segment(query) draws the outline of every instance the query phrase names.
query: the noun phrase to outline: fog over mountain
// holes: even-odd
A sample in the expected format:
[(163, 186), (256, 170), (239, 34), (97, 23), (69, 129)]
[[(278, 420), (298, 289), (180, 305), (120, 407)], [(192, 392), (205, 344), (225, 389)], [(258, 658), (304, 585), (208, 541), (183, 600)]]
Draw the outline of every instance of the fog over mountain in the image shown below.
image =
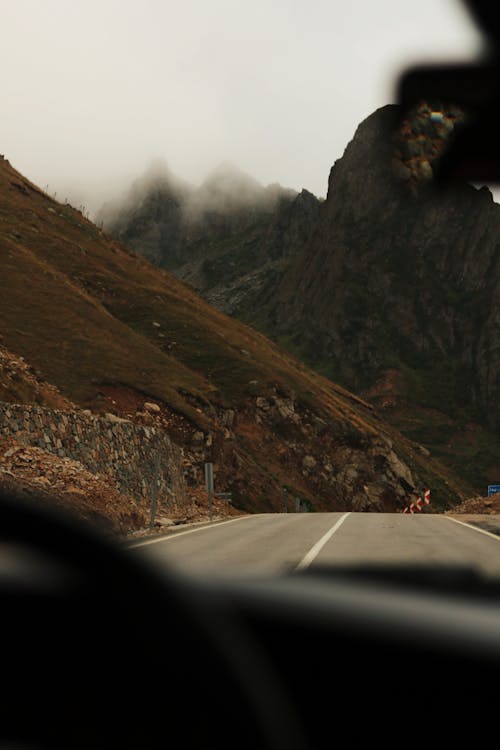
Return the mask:
[[(175, 176), (165, 162), (157, 159), (132, 184), (128, 190), (115, 200), (105, 203), (95, 218), (99, 224), (156, 264), (178, 270), (184, 264), (206, 258), (208, 236), (213, 244), (210, 252), (215, 256), (227, 252), (234, 242), (239, 248), (242, 258), (250, 248), (247, 242), (241, 243), (242, 234), (248, 234), (253, 244), (245, 263), (257, 257), (255, 243), (269, 233), (271, 224), (294, 202), (298, 195), (296, 191), (274, 184), (264, 186), (233, 164), (225, 162), (209, 173), (200, 185), (189, 184)], [(192, 282), (193, 269), (190, 265), (188, 276)], [(268, 259), (267, 252), (262, 255), (263, 262)], [(311, 199), (318, 204), (318, 200), (311, 195)], [(187, 278), (179, 271), (180, 277)]]
[(394, 100), (394, 83), (401, 70), (419, 60), (471, 59), (479, 50), (479, 35), (460, 0), (421, 0), (413, 5), (395, 0), (335, 2), (323, 0), (301, 3), (291, 0), (229, 0), (139, 1), (135, 0), (46, 0), (20, 0), (2, 4), (2, 36), (0, 68), (3, 72), (0, 152), (56, 198), (87, 207), (92, 217), (101, 204), (119, 194), (156, 154), (167, 160), (173, 172), (198, 185), (219, 162), (230, 161), (265, 185), (274, 182), (325, 197), (327, 188), (327, 166), (340, 156), (357, 125), (368, 112)]
[(114, 200), (106, 202), (96, 214), (96, 221), (110, 227), (125, 220), (129, 213), (135, 211), (154, 196), (165, 195), (178, 202), (184, 219), (187, 224), (195, 223), (208, 214), (234, 214), (242, 210), (272, 210), (280, 199), (287, 197), (292, 198), (297, 194), (295, 190), (284, 188), (276, 183), (265, 187), (253, 177), (229, 162), (222, 162), (206, 176), (199, 186), (183, 180), (173, 173), (164, 159), (156, 158), (150, 163), (141, 176), (133, 181), (129, 188)]

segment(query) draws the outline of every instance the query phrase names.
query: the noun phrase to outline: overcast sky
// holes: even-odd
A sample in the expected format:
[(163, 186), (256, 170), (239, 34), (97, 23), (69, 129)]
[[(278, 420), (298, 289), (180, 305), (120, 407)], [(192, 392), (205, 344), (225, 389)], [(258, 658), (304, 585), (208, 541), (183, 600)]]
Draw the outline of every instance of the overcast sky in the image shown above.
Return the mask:
[(471, 58), (480, 51), (480, 38), (459, 0), (348, 0), (42, 0), (0, 0), (2, 35), (0, 46), (0, 151), (27, 177), (76, 204), (83, 202), (93, 210), (118, 193), (156, 157), (163, 157), (179, 176), (197, 183), (221, 161), (231, 161), (265, 184), (273, 182), (325, 196), (330, 165), (341, 156), (357, 125), (376, 108), (392, 101), (396, 72), (415, 61)]

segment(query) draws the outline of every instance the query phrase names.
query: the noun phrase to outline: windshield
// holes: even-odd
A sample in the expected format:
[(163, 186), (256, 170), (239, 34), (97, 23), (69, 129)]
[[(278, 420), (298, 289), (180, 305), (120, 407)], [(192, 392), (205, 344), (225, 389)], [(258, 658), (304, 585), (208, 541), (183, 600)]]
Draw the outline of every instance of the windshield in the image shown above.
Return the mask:
[[(416, 79), (400, 77), (415, 64), (477, 66), (492, 46), (461, 2), (426, 0), (411, 9), (396, 2), (224, 2), (85, 2), (45, 4), (24, 0), (4, 11), (6, 34), (0, 54), (5, 79), (0, 168), (0, 485), (70, 513), (160, 564), (208, 576), (285, 574), (323, 566), (464, 566), (495, 577), (500, 573), (500, 500), (499, 193), (488, 179), (497, 162), (490, 143), (471, 130), (472, 109), (487, 88), (480, 76), (450, 100), (435, 88), (403, 107)], [(451, 168), (446, 156), (468, 131), (483, 149), (473, 164), (483, 167), (477, 178)], [(456, 179), (444, 185), (438, 178), (446, 168)]]

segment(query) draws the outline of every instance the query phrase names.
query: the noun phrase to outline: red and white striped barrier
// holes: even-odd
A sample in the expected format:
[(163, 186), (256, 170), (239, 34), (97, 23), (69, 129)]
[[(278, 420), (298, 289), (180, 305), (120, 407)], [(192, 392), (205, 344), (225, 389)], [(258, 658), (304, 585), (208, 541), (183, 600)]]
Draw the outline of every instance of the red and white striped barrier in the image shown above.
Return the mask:
[(413, 514), (416, 512), (422, 512), (424, 506), (430, 505), (430, 495), (431, 493), (429, 489), (426, 489), (423, 494), (423, 499), (419, 495), (415, 502), (411, 501), (408, 506), (403, 509), (402, 513), (408, 513)]

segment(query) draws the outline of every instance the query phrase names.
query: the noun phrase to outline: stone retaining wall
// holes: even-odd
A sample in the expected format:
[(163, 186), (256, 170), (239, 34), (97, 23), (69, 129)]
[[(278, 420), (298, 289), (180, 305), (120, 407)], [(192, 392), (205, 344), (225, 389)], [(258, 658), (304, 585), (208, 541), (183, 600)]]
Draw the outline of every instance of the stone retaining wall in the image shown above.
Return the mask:
[(138, 501), (150, 499), (155, 475), (155, 465), (158, 457), (159, 501), (175, 498), (176, 503), (183, 503), (185, 492), (181, 452), (164, 431), (151, 427), (137, 425), (110, 415), (103, 417), (94, 415), (88, 411), (59, 411), (33, 405), (22, 405), (0, 402), (0, 437), (11, 437), (26, 445), (39, 447), (57, 455), (80, 461), (90, 472), (109, 477), (123, 494), (129, 495)]

